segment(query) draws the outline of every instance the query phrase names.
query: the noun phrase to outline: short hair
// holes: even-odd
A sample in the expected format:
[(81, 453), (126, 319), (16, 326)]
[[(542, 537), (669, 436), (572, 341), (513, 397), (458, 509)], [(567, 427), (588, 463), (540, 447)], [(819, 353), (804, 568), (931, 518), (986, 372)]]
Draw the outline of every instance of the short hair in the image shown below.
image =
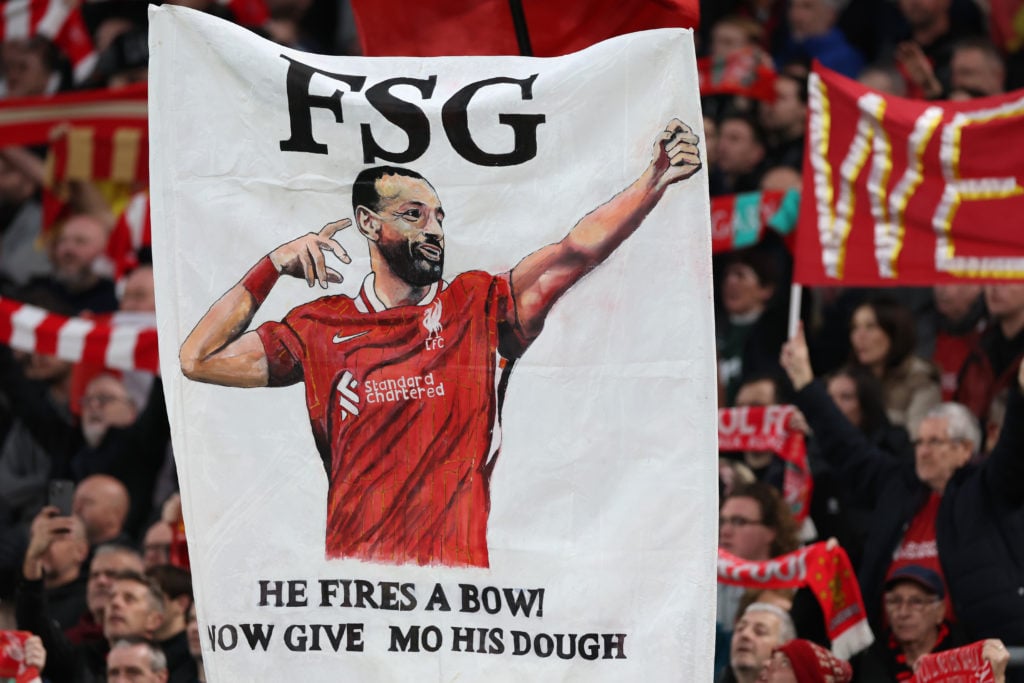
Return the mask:
[(772, 383), (774, 394), (774, 405), (784, 405), (792, 402), (793, 398), (793, 392), (791, 382), (779, 370), (766, 369), (752, 371), (741, 376), (739, 388), (752, 384), (765, 381)]
[(779, 639), (782, 644), (796, 638), (796, 629), (794, 623), (790, 614), (786, 611), (774, 604), (763, 602), (754, 602), (744, 610), (743, 615), (758, 612), (763, 612), (773, 614), (779, 619), (780, 623)]
[(808, 77), (799, 77), (794, 73), (782, 71), (776, 75), (777, 79), (789, 81), (797, 85), (797, 95), (802, 104), (807, 105), (809, 100)]
[(93, 553), (93, 561), (98, 557), (113, 554), (121, 554), (133, 556), (139, 560), (140, 564), (142, 563), (142, 557), (138, 550), (130, 546), (114, 541), (104, 543), (96, 547)]
[(751, 113), (737, 110), (733, 110), (722, 116), (718, 123), (720, 130), (729, 120), (737, 120), (742, 122), (748, 126), (751, 131), (754, 141), (763, 148), (767, 149), (767, 139), (764, 130), (757, 119)]
[(976, 50), (983, 53), (992, 62), (1005, 70), (1005, 64), (1002, 56), (999, 50), (991, 40), (983, 36), (977, 35), (972, 35), (961, 38), (955, 42), (952, 49), (954, 53), (964, 50)]
[(147, 591), (147, 598), (150, 603), (150, 607), (161, 614), (164, 614), (164, 602), (163, 593), (160, 586), (152, 579), (135, 571), (129, 570), (118, 572), (113, 576), (114, 580), (134, 582), (145, 587)]
[(761, 514), (761, 523), (775, 531), (776, 535), (770, 547), (770, 553), (772, 557), (777, 557), (793, 551), (799, 547), (798, 528), (787, 503), (783, 499), (777, 489), (766, 483), (760, 481), (737, 487), (727, 498), (749, 498), (757, 501)]
[(870, 298), (855, 308), (854, 312), (865, 307), (870, 308), (874, 314), (878, 325), (885, 333), (889, 340), (889, 349), (885, 361), (885, 368), (895, 368), (902, 364), (914, 351), (916, 344), (916, 330), (912, 312), (907, 307), (888, 296), (878, 295)]
[(951, 440), (969, 442), (971, 446), (971, 452), (972, 456), (978, 453), (981, 443), (981, 430), (975, 417), (966, 406), (953, 402), (945, 402), (934, 407), (926, 413), (925, 418), (939, 418), (947, 420), (947, 435)]
[(716, 27), (730, 25), (740, 29), (744, 34), (749, 45), (758, 45), (764, 41), (764, 29), (762, 25), (753, 19), (743, 15), (731, 14), (723, 17), (715, 22), (711, 28), (712, 32)]
[(415, 171), (399, 167), (385, 165), (365, 169), (358, 174), (353, 184), (352, 191), (352, 202), (353, 214), (361, 205), (375, 212), (379, 210), (381, 198), (376, 185), (377, 181), (388, 175), (402, 176), (427, 181), (422, 175)]
[(146, 576), (154, 580), (165, 595), (172, 599), (185, 595), (191, 600), (193, 596), (192, 582), (190, 574), (187, 570), (177, 566), (165, 564), (151, 567), (145, 571)]
[(131, 636), (117, 639), (110, 648), (110, 652), (119, 649), (126, 648), (130, 648), (141, 645), (147, 650), (149, 668), (153, 672), (167, 671), (167, 659), (165, 654), (161, 648), (154, 642), (144, 638)]
[(773, 254), (763, 247), (753, 246), (742, 248), (730, 253), (725, 259), (724, 270), (726, 271), (733, 265), (744, 265), (750, 267), (754, 272), (761, 287), (767, 286), (776, 287), (780, 279), (779, 271)]

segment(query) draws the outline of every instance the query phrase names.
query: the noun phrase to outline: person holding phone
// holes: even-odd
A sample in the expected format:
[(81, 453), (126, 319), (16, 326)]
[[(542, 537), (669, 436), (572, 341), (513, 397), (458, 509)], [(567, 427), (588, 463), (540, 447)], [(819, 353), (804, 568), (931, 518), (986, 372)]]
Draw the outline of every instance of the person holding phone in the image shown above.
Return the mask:
[[(75, 516), (63, 515), (55, 505), (43, 507), (31, 524), (29, 544), (22, 567), (22, 578), (17, 592), (42, 593), (50, 616), (64, 628), (72, 626), (77, 622), (86, 608), (84, 566), (88, 556), (89, 547), (83, 522)], [(18, 618), (19, 623), (23, 620), (19, 613)]]

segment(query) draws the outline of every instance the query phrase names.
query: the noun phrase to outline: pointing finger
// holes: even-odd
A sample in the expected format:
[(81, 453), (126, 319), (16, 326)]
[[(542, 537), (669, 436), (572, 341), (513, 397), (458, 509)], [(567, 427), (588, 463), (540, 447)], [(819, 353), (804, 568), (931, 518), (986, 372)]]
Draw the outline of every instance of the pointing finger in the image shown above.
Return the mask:
[(330, 239), (338, 232), (347, 228), (352, 225), (352, 221), (346, 218), (326, 224), (319, 232), (319, 236), (325, 238)]
[(321, 249), (334, 253), (336, 257), (344, 263), (349, 264), (351, 263), (351, 259), (340, 243), (332, 239), (322, 239), (317, 241)]

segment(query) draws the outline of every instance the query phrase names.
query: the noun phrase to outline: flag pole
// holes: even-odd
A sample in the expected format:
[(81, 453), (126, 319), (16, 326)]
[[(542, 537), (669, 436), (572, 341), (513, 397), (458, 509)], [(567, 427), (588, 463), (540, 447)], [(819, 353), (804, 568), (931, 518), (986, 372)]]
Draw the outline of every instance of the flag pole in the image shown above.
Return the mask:
[(509, 0), (509, 5), (511, 12), (518, 45), (521, 56), (533, 56), (533, 53), (524, 11), (522, 4), (522, 0)]
[(802, 285), (798, 283), (792, 283), (791, 288), (787, 334), (788, 332), (788, 339), (792, 339), (796, 335), (800, 319), (800, 315), (802, 292)]

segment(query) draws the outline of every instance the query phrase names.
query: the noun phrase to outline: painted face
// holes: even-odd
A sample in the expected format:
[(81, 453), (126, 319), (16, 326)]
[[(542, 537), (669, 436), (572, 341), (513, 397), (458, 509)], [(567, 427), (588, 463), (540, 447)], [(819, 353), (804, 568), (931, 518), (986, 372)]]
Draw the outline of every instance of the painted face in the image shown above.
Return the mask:
[(902, 644), (919, 643), (937, 634), (945, 612), (945, 603), (912, 581), (905, 581), (895, 585), (884, 595), (883, 602), (888, 622), (897, 641)]
[(402, 176), (390, 175), (377, 180), (378, 193), (381, 197), (379, 211), (373, 212), (380, 221), (381, 227), (377, 245), (391, 270), (403, 280), (414, 286), (425, 286), (440, 280), (443, 272), (444, 252), (444, 235), (442, 225), (445, 214), (439, 199), (431, 186), (424, 180)]
[(971, 455), (971, 447), (968, 443), (950, 440), (948, 419), (940, 417), (930, 417), (922, 420), (918, 432), (918, 438), (915, 442), (915, 465), (918, 478), (929, 485), (935, 491), (942, 492), (956, 470), (965, 465)]
[(736, 625), (730, 647), (730, 664), (735, 672), (746, 672), (751, 674), (761, 671), (770, 658), (772, 649), (780, 645), (781, 624), (778, 616), (766, 611), (750, 611), (742, 616)]
[(726, 500), (720, 511), (719, 547), (741, 558), (749, 560), (765, 560), (771, 557), (771, 546), (777, 534), (764, 524), (759, 504), (755, 499), (746, 497), (734, 497)]
[(878, 324), (874, 310), (868, 306), (861, 306), (855, 310), (851, 324), (850, 338), (854, 353), (859, 363), (867, 367), (882, 367), (890, 350), (891, 342), (887, 334)]
[(828, 382), (827, 390), (830, 396), (844, 415), (853, 425), (860, 427), (862, 419), (861, 408), (858, 400), (856, 383), (852, 378), (846, 375), (837, 375)]

